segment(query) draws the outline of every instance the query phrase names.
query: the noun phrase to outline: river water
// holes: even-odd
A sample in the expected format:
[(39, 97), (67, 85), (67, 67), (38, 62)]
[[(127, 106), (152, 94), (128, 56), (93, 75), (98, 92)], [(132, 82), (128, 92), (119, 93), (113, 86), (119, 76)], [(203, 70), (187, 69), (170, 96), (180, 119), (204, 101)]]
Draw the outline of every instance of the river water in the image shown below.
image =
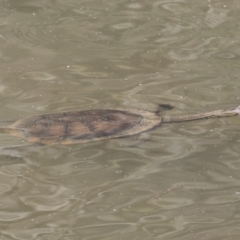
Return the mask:
[[(17, 119), (37, 114), (65, 111), (101, 108), (133, 108), (154, 111), (161, 102), (176, 106), (173, 110), (161, 113), (165, 115), (181, 115), (237, 107), (240, 103), (240, 44), (240, 2), (236, 0), (147, 0), (30, 0), (0, 0), (0, 108), (1, 128)], [(149, 132), (150, 140), (134, 148), (128, 146), (137, 142), (136, 138), (113, 139), (85, 144), (44, 146), (24, 149), (18, 158), (0, 155), (0, 240), (39, 240), (123, 240), (238, 240), (240, 236), (240, 182), (239, 117), (233, 117), (182, 123), (166, 124)], [(22, 140), (6, 134), (0, 134), (0, 147), (27, 144)]]

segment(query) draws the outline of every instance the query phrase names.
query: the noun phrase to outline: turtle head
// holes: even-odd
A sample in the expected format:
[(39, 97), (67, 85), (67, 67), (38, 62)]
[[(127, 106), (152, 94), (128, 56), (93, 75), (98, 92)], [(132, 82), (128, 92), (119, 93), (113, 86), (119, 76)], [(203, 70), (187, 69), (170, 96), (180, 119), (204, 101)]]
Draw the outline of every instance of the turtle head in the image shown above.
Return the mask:
[(175, 107), (169, 104), (158, 104), (157, 108), (155, 112), (158, 116), (159, 114), (160, 116), (161, 112), (168, 110), (171, 110)]

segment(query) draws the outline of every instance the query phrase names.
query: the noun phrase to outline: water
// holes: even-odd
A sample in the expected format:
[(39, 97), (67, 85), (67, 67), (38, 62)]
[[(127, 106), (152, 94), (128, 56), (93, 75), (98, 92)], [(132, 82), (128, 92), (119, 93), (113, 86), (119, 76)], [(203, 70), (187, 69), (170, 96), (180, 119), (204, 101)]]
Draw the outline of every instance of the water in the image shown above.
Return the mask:
[[(0, 116), (3, 121), (0, 126), (5, 126), (12, 120), (32, 115), (52, 112), (100, 108), (135, 108), (155, 111), (158, 103), (169, 103), (176, 106), (173, 110), (163, 114), (185, 114), (237, 107), (239, 103), (239, 55), (239, 21), (240, 5), (238, 1), (193, 1), (189, 0), (173, 1), (154, 0), (150, 1), (58, 0), (28, 1), (0, 0), (0, 71)], [(24, 151), (22, 160), (0, 156), (0, 240), (18, 239), (91, 240), (95, 239), (114, 240), (130, 239), (173, 240), (177, 239), (236, 240), (240, 237), (239, 231), (240, 219), (239, 204), (240, 200), (239, 117), (175, 124), (167, 124), (150, 132), (151, 140), (134, 149), (127, 146), (137, 139), (118, 139), (79, 145), (35, 147)], [(1, 146), (11, 146), (25, 144), (22, 140), (2, 133), (0, 139)]]

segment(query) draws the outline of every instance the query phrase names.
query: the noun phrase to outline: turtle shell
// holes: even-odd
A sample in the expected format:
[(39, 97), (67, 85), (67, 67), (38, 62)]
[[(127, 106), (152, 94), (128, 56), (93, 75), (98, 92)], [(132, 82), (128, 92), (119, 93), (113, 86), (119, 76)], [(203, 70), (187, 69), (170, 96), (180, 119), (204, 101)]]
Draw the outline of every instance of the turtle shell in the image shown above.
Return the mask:
[(159, 125), (162, 119), (154, 113), (146, 111), (133, 109), (126, 110), (124, 109), (96, 109), (94, 110), (90, 110), (66, 112), (38, 115), (19, 120), (12, 124), (8, 129), (10, 129), (9, 133), (12, 135), (18, 136), (23, 138), (30, 142), (50, 145), (51, 144), (71, 144), (81, 142), (87, 142), (111, 138), (115, 138), (133, 135), (143, 132)]

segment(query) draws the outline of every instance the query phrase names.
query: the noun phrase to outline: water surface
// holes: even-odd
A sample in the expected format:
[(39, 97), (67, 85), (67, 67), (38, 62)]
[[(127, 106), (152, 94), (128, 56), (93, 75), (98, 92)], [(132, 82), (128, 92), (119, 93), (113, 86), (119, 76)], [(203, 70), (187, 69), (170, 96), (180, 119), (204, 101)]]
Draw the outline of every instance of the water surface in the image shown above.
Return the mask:
[[(240, 70), (239, 25), (240, 3), (236, 0), (216, 0), (208, 1), (178, 0), (174, 1), (152, 0), (147, 1), (67, 0), (20, 1), (0, 0), (0, 95), (1, 103), (0, 108), (1, 126), (5, 126), (13, 120), (33, 115), (53, 112), (101, 108), (135, 108), (154, 111), (159, 103), (168, 103), (176, 106), (173, 110), (162, 114), (187, 114), (239, 106)], [(23, 151), (22, 158), (15, 159), (0, 156), (0, 235), (3, 240), (19, 239), (24, 240), (37, 239), (92, 240), (96, 239), (113, 240), (131, 239), (146, 240), (193, 240), (237, 240), (240, 236), (240, 219), (239, 204), (240, 200), (239, 117), (164, 125), (150, 132), (151, 140), (134, 149), (129, 147), (136, 139), (118, 139), (79, 145), (38, 147)], [(23, 140), (4, 134), (0, 134), (0, 146), (11, 146), (25, 144)]]

